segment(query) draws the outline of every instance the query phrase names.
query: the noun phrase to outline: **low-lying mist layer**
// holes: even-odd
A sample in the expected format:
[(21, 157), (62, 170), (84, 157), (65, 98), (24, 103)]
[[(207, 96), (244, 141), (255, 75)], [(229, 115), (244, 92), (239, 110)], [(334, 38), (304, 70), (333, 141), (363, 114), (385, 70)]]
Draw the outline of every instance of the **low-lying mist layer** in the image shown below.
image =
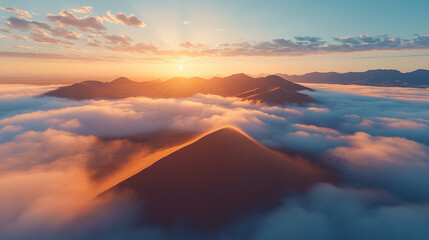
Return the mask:
[[(359, 95), (353, 95), (335, 87), (308, 94), (322, 103), (308, 106), (277, 106), (257, 105), (235, 99), (208, 95), (199, 95), (184, 99), (166, 99), (132, 98), (117, 100), (76, 101), (36, 96), (51, 87), (13, 86), (0, 90), (0, 239), (121, 239), (138, 237), (152, 239), (178, 239), (201, 238), (226, 239), (426, 239), (429, 234), (429, 138), (429, 90), (379, 88), (359, 86)], [(171, 140), (162, 144), (150, 144), (159, 132), (203, 133), (226, 126), (238, 128), (265, 146), (306, 157), (335, 171), (339, 177), (338, 185), (318, 185), (305, 194), (285, 199), (282, 206), (270, 212), (242, 219), (231, 225), (217, 231), (203, 234), (180, 228), (164, 229), (158, 227), (137, 225), (136, 204), (125, 196), (96, 196), (125, 177), (144, 167), (141, 162), (156, 158), (159, 153), (166, 154), (179, 144)]]

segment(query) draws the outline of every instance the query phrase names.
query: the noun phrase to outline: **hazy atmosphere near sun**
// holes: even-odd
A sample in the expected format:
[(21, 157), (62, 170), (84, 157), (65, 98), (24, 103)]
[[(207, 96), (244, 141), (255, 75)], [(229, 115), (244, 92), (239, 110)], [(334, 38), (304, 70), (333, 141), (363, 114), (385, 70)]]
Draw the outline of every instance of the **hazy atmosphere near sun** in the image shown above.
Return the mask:
[(252, 0), (228, 1), (133, 1), (40, 1), (2, 0), (0, 4), (0, 239), (235, 239), (395, 239), (424, 240), (429, 238), (429, 50), (428, 1), (262, 1)]

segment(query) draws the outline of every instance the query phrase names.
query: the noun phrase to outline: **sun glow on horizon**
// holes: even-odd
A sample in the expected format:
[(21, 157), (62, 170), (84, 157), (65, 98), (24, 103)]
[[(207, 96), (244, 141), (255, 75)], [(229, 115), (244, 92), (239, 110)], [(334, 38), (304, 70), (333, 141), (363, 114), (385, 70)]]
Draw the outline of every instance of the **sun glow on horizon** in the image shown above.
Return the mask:
[(178, 67), (179, 71), (183, 71), (184, 70), (184, 66), (183, 65), (179, 65)]

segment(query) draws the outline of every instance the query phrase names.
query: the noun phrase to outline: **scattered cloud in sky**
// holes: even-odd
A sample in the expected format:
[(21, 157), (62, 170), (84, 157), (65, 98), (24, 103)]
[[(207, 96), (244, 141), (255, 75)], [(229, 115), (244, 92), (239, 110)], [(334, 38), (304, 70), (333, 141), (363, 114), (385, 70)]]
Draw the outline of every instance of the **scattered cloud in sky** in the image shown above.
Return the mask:
[(6, 25), (11, 28), (23, 30), (26, 29), (30, 29), (30, 23), (32, 23), (32, 21), (29, 21), (23, 18), (19, 17), (9, 17), (7, 22)]
[[(83, 33), (78, 32), (74, 32), (63, 28), (55, 27), (47, 23), (33, 20), (28, 20), (24, 18), (10, 17), (9, 19), (8, 17), (8, 21), (6, 24), (11, 28), (13, 28), (18, 29), (23, 31), (27, 31), (31, 30), (32, 32), (36, 31), (40, 32), (44, 32), (44, 30), (50, 31), (52, 35), (58, 36), (71, 40), (75, 40), (79, 39), (82, 34)], [(20, 36), (21, 40), (22, 40), (28, 36), (24, 36), (22, 35)], [(50, 43), (57, 43), (54, 41)], [(17, 37), (13, 37), (16, 38), (17, 40)], [(17, 35), (12, 35), (15, 36)]]
[(35, 41), (36, 42), (44, 44), (58, 44), (73, 45), (72, 43), (64, 41), (51, 37), (50, 35), (43, 31), (32, 31), (31, 34), (31, 39)]
[(78, 13), (90, 13), (93, 8), (90, 6), (82, 6), (81, 8), (77, 8), (69, 9), (72, 11)]
[(12, 33), (6, 28), (0, 28), (0, 32), (8, 33)]
[(94, 30), (98, 31), (99, 30), (106, 30), (106, 27), (102, 24), (103, 22), (103, 18), (91, 16), (79, 17), (76, 16), (72, 13), (66, 10), (62, 10), (59, 14), (55, 15), (51, 14), (47, 14), (47, 18), (51, 21), (56, 23), (61, 26), (70, 26), (85, 31)]
[(129, 45), (132, 41), (132, 40), (129, 36), (125, 35), (107, 35), (103, 37), (106, 39), (112, 44)]
[(50, 30), (53, 35), (58, 36), (69, 39), (70, 40), (78, 40), (82, 35), (82, 33), (75, 32), (60, 28), (51, 28)]
[(296, 41), (281, 39), (274, 39), (270, 41), (262, 42), (248, 42), (244, 41), (229, 43), (222, 43), (215, 46), (211, 46), (200, 43), (185, 42), (178, 45), (186, 50), (170, 50), (154, 45), (150, 50), (146, 48), (146, 44), (140, 43), (136, 43), (133, 47), (121, 48), (115, 48), (115, 51), (130, 52), (153, 55), (157, 55), (163, 57), (178, 57), (182, 56), (193, 57), (228, 57), (251, 56), (270, 56), (274, 57), (283, 56), (297, 56), (317, 54), (322, 54), (345, 53), (375, 51), (388, 50), (392, 51), (411, 50), (419, 49), (424, 50), (429, 49), (429, 43), (422, 41), (416, 39), (426, 39), (428, 36), (413, 37), (411, 40), (403, 39), (399, 41), (394, 41), (386, 36), (365, 36), (362, 40), (359, 36), (360, 41), (358, 44), (345, 42), (340, 39), (335, 43), (328, 43), (317, 37), (296, 37)]
[(111, 11), (108, 11), (106, 17), (104, 17), (105, 20), (109, 22), (117, 24), (121, 24), (138, 27), (142, 28), (146, 26), (146, 24), (140, 19), (133, 14), (131, 14), (128, 16), (121, 12), (114, 14), (111, 13)]
[(12, 48), (25, 49), (32, 49), (34, 48), (30, 46), (16, 45), (7, 45)]
[(27, 11), (14, 8), (9, 8), (1, 7), (0, 5), (0, 9), (17, 14), (30, 18), (32, 18), (31, 14)]
[(205, 45), (201, 43), (195, 43), (193, 44), (189, 42), (186, 42), (179, 45), (182, 47), (188, 49), (200, 49), (205, 47)]
[[(81, 61), (79, 62), (86, 61), (121, 61), (130, 60), (130, 58), (126, 58), (108, 55), (106, 56), (92, 55), (72, 54), (59, 54), (55, 53), (33, 52), (14, 52), (10, 51), (4, 52), (0, 51), (0, 56), (3, 57), (19, 58), (38, 59), (58, 59), (76, 61)], [(145, 58), (142, 60), (159, 60), (156, 58)]]
[[(124, 34), (120, 35), (110, 35), (106, 33), (102, 33), (99, 31), (107, 30), (103, 23), (105, 21), (112, 23), (140, 27), (144, 27), (145, 25), (142, 20), (141, 20), (132, 14), (128, 16), (120, 12), (116, 14), (111, 14), (111, 11), (107, 12), (107, 16), (92, 16), (88, 15), (83, 17), (76, 16), (73, 12), (90, 14), (92, 9), (90, 6), (85, 6), (79, 9), (63, 10), (58, 15), (48, 14), (45, 17), (50, 21), (58, 25), (59, 27), (54, 26), (47, 22), (33, 20), (29, 20), (23, 17), (18, 17), (12, 16), (7, 19), (6, 25), (11, 29), (15, 29), (30, 33), (30, 38), (38, 43), (63, 44), (71, 45), (75, 43), (64, 41), (47, 36), (49, 35), (44, 31), (49, 31), (52, 35), (64, 38), (68, 40), (79, 40), (82, 35), (86, 34), (90, 37), (84, 45), (92, 47), (100, 47), (106, 42), (96, 38), (101, 36), (107, 39), (110, 44), (130, 45), (131, 41), (131, 38)], [(23, 40), (29, 36), (21, 35), (20, 36), (13, 34), (13, 38)], [(68, 29), (69, 26), (77, 29), (77, 31), (72, 31)], [(10, 32), (7, 28), (2, 31), (10, 33)], [(96, 31), (92, 33), (87, 33), (90, 31)], [(106, 47), (106, 50), (113, 46)], [(142, 47), (139, 43), (138, 47)]]
[(19, 40), (27, 41), (28, 39), (28, 37), (24, 35), (16, 35), (14, 34), (10, 36), (13, 38)]
[(113, 51), (122, 52), (138, 53), (151, 56), (152, 55), (157, 55), (158, 49), (157, 47), (151, 44), (141, 43), (133, 43), (135, 44), (122, 45), (106, 46), (106, 48)]
[(198, 53), (203, 56), (298, 56), (312, 54), (346, 53), (353, 52), (377, 51), (384, 50), (397, 51), (402, 50), (425, 49), (429, 49), (429, 36), (425, 36), (421, 35), (415, 36), (411, 39), (405, 39), (393, 38), (387, 35), (378, 35), (374, 36), (364, 35), (357, 37), (348, 37), (334, 38), (335, 43), (329, 43), (317, 37), (309, 36), (299, 36), (295, 37), (295, 41), (284, 39), (272, 39), (271, 41), (259, 42), (248, 42), (226, 43), (219, 44), (217, 48), (214, 47), (202, 50)]
[[(20, 17), (14, 16), (9, 17), (6, 24), (9, 28), (23, 31), (44, 30), (49, 31), (53, 35), (70, 40), (81, 40), (82, 35), (88, 35), (99, 32), (100, 36), (92, 37), (85, 42), (77, 42), (72, 44), (107, 49), (115, 52), (136, 53), (150, 57), (170, 58), (185, 57), (255, 57), (259, 56), (270, 57), (276, 57), (347, 53), (378, 51), (429, 50), (429, 35), (415, 35), (410, 38), (400, 38), (387, 35), (370, 35), (364, 34), (357, 36), (334, 37), (330, 40), (314, 36), (297, 36), (293, 39), (275, 38), (268, 41), (249, 41), (225, 42), (214, 45), (196, 42), (186, 41), (175, 46), (162, 43), (157, 44), (138, 42), (131, 43), (131, 40), (120, 39), (103, 42), (101, 38), (117, 36), (126, 36), (126, 34), (107, 34), (107, 27), (103, 24), (106, 22), (142, 28), (147, 26), (141, 19), (133, 14), (127, 15), (121, 12), (113, 14), (110, 10), (104, 15), (91, 15), (92, 6), (85, 6), (61, 11), (57, 14), (47, 14), (46, 18), (59, 26), (54, 26), (49, 23), (35, 20), (28, 20), (29, 16), (21, 15)], [(189, 19), (182, 22), (185, 26), (190, 24)], [(86, 16), (77, 16), (73, 13), (84, 13)], [(45, 41), (56, 45), (59, 41)], [(75, 32), (68, 29), (68, 27), (76, 28)], [(10, 32), (7, 28), (4, 32)]]

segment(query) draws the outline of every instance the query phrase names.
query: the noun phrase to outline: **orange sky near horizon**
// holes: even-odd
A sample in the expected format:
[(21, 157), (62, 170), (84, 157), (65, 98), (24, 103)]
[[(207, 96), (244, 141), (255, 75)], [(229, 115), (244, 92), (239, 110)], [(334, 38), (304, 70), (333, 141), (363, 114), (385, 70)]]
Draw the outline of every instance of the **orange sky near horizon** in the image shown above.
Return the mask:
[[(381, 64), (379, 58), (372, 58), (373, 53), (358, 53), (304, 56), (290, 57), (239, 57), (205, 58), (198, 57), (164, 61), (140, 61), (136, 60), (104, 61), (89, 61), (42, 59), (0, 58), (0, 83), (61, 83), (77, 82), (90, 79), (108, 81), (118, 77), (123, 76), (139, 81), (161, 79), (166, 79), (174, 77), (193, 77), (197, 76), (207, 78), (219, 75), (224, 76), (237, 73), (256, 74), (273, 74), (277, 73), (296, 74), (303, 74), (311, 72), (327, 72), (334, 71), (339, 72), (362, 71), (373, 69), (396, 69), (405, 72), (427, 67), (423, 60), (429, 61), (429, 56), (411, 57), (402, 56), (397, 53), (383, 53), (389, 59)], [(416, 54), (422, 54), (419, 50)]]

